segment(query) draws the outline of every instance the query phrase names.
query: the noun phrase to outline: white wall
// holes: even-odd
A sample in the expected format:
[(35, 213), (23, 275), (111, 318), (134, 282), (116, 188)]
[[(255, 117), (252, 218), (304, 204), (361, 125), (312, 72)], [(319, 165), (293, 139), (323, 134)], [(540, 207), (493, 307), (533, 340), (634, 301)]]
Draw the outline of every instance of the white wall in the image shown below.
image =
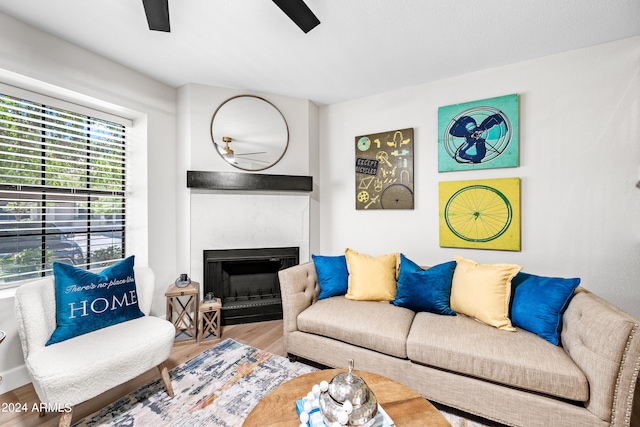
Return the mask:
[[(634, 186), (640, 177), (640, 37), (612, 43), (476, 73), (320, 108), (320, 161), (322, 173), (320, 183), (320, 247), (323, 255), (341, 254), (347, 246), (374, 255), (398, 250), (420, 264), (431, 265), (453, 259), (455, 253), (483, 263), (516, 262), (533, 274), (582, 278), (582, 285), (640, 318), (640, 190)], [(438, 181), (521, 177), (522, 251), (513, 252), (439, 248), (438, 223)], [(520, 168), (437, 173), (437, 107), (513, 93), (520, 93)], [(355, 211), (354, 136), (412, 127), (415, 132), (415, 209), (404, 211)]]
[[(175, 200), (177, 183), (175, 161), (175, 133), (176, 90), (48, 34), (44, 33), (0, 13), (0, 81), (89, 106), (132, 119), (131, 148), (131, 174), (127, 191), (129, 198), (127, 221), (130, 228), (127, 237), (127, 253), (136, 255), (136, 264), (149, 265), (156, 273), (157, 285), (152, 312), (160, 315), (164, 313), (166, 288), (176, 277), (175, 259), (176, 219)], [(0, 296), (0, 328), (9, 334), (0, 347), (0, 374), (5, 378), (0, 387), (0, 394), (28, 382), (16, 327), (12, 291), (1, 291)]]
[(248, 173), (232, 166), (220, 157), (210, 137), (211, 118), (218, 106), (231, 97), (243, 94), (259, 95), (271, 102), (281, 111), (287, 122), (290, 134), (288, 148), (283, 158), (274, 166), (258, 173), (289, 175), (308, 175), (317, 174), (318, 157), (312, 154), (317, 144), (318, 109), (309, 100), (193, 84), (188, 84), (178, 89), (178, 198), (180, 202), (179, 221), (181, 225), (177, 243), (179, 255), (178, 265), (181, 272), (187, 272), (192, 279), (202, 284), (203, 270), (203, 250), (295, 246), (300, 247), (300, 260), (305, 261), (310, 260), (310, 218), (316, 206), (311, 205), (311, 195), (306, 193), (244, 192), (228, 192), (192, 189), (186, 188), (186, 170)]

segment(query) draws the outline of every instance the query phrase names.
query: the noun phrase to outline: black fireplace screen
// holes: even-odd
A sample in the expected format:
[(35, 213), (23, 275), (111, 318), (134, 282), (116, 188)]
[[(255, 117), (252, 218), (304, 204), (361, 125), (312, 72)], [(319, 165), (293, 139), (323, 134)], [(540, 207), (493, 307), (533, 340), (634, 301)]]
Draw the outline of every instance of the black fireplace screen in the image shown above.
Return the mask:
[(299, 247), (286, 247), (281, 248), (210, 250), (204, 250), (204, 281), (203, 288), (205, 294), (210, 292), (222, 300), (222, 324), (225, 325), (278, 319), (282, 318), (282, 303), (278, 275), (278, 271), (299, 264)]

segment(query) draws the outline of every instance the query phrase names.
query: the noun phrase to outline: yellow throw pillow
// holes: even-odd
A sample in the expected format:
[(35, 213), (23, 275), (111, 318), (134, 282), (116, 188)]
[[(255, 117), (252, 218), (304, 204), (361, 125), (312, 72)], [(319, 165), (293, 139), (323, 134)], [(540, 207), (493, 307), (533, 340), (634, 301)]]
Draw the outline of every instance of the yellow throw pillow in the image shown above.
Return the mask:
[(474, 261), (455, 255), (456, 265), (453, 277), (450, 301), (450, 306), (455, 312), (466, 315), (487, 324), (503, 330), (516, 331), (509, 318), (509, 306), (511, 294), (511, 280), (523, 267), (513, 264), (479, 264)]
[(361, 254), (354, 250), (350, 249), (346, 249), (345, 253), (348, 272), (348, 291), (344, 298), (355, 300), (382, 301), (389, 301), (394, 300), (397, 286), (397, 268), (399, 261), (399, 253), (388, 254), (375, 257), (365, 254)]

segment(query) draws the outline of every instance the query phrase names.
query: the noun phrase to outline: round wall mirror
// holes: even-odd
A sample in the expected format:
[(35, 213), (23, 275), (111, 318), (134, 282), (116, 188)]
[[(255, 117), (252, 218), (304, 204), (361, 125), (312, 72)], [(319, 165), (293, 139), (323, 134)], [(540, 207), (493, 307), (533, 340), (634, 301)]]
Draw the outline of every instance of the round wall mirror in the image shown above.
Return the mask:
[(274, 165), (283, 157), (288, 146), (289, 138), (288, 126), (283, 115), (272, 103), (260, 97), (251, 95), (239, 95), (231, 98), (222, 103), (214, 113), (211, 123), (211, 136), (216, 150), (225, 161), (237, 168), (250, 171), (257, 171), (266, 169)]

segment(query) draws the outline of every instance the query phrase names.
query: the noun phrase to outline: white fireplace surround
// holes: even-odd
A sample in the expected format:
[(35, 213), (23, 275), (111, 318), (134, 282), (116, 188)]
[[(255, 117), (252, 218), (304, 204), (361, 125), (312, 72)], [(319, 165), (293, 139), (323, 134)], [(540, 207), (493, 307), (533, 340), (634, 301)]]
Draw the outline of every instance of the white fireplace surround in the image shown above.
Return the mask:
[(210, 249), (235, 249), (296, 246), (300, 248), (300, 263), (310, 260), (310, 244), (310, 198), (309, 194), (258, 192), (218, 192), (207, 190), (191, 189), (190, 200), (190, 241), (191, 279), (203, 284), (203, 251)]

